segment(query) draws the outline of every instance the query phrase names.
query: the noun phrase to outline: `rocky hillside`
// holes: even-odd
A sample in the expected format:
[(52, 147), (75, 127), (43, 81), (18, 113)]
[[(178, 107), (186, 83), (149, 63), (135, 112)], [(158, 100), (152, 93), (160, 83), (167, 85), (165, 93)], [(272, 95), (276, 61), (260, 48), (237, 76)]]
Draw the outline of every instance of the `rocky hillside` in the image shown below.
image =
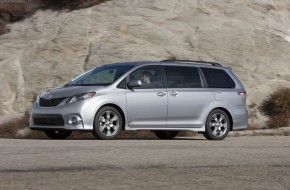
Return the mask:
[(115, 62), (145, 60), (161, 60), (170, 58), (215, 61), (231, 67), (245, 85), (248, 92), (248, 104), (250, 112), (251, 122), (264, 124), (257, 109), (262, 99), (278, 87), (290, 87), (290, 2), (281, 0), (270, 1), (250, 0), (241, 1), (183, 0), (122, 0), (112, 0), (92, 7), (75, 11), (55, 11), (51, 10), (39, 11), (28, 18), (10, 25), (11, 32), (0, 36), (0, 79), (1, 83), (0, 100), (0, 113), (2, 118), (15, 113), (22, 113), (31, 107), (31, 101), (35, 95), (51, 87), (62, 85), (74, 77), (85, 71), (98, 65)]

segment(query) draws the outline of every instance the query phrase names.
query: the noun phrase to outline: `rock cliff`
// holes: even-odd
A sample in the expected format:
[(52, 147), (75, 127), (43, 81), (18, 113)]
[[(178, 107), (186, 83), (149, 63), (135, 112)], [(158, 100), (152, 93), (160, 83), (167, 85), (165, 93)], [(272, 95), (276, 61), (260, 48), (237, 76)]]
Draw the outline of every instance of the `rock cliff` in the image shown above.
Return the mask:
[(161, 60), (171, 58), (213, 61), (219, 62), (226, 66), (230, 66), (244, 84), (247, 90), (250, 121), (263, 125), (263, 120), (256, 108), (261, 100), (279, 87), (290, 87), (290, 2), (281, 0), (266, 1), (262, 0), (252, 0), (234, 1), (222, 0), (218, 1), (204, 0), (112, 0), (92, 7), (75, 11), (39, 11), (30, 17), (26, 19), (10, 25), (11, 32), (0, 36), (0, 113), (2, 118), (13, 113), (22, 113), (31, 108), (31, 101), (35, 95), (49, 88), (62, 85), (74, 77), (95, 66), (114, 62), (148, 60)]

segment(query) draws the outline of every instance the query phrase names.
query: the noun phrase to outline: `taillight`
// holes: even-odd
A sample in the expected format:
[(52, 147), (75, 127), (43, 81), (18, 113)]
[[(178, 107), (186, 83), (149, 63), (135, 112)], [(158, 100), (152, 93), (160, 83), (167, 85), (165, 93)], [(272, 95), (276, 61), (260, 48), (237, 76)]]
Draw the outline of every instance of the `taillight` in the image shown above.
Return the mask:
[(246, 96), (247, 95), (246, 91), (240, 91), (242, 92), (238, 92), (238, 95), (242, 96)]

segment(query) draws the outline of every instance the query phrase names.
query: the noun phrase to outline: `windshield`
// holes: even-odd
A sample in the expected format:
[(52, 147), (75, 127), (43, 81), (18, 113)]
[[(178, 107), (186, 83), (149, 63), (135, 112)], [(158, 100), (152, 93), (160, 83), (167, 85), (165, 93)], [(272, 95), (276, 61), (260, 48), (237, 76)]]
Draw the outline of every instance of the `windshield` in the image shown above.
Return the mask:
[(87, 72), (88, 73), (83, 74), (69, 82), (66, 86), (106, 86), (111, 84), (121, 77), (124, 74), (132, 68), (133, 68), (133, 66), (125, 65), (118, 65), (108, 66), (104, 66), (98, 67), (94, 69)]

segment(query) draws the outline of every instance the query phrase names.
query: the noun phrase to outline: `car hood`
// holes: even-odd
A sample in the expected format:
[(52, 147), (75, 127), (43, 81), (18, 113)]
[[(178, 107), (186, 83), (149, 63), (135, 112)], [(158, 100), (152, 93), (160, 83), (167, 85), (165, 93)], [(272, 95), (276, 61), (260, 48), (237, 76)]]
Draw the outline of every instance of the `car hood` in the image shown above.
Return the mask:
[(104, 87), (99, 87), (93, 86), (95, 87), (89, 86), (70, 86), (68, 87), (63, 87), (52, 89), (49, 90), (40, 95), (41, 98), (47, 99), (62, 98), (67, 97), (71, 97), (71, 96), (83, 93), (90, 92), (95, 92)]

